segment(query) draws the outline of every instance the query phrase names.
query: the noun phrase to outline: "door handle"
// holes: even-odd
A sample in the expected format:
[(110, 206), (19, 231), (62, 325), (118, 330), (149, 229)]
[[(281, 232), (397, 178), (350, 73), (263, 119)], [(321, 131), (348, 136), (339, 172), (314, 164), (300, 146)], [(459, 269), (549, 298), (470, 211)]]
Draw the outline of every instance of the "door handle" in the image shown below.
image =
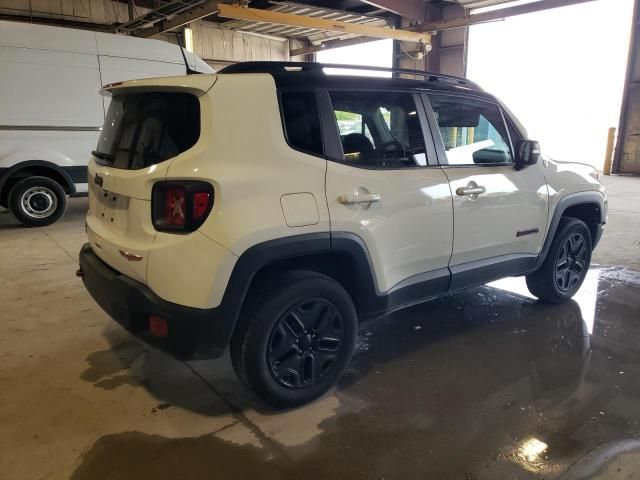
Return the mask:
[(468, 186), (466, 187), (460, 187), (456, 190), (456, 194), (459, 196), (469, 196), (473, 195), (478, 196), (476, 195), (482, 194), (486, 192), (486, 188), (482, 186)]
[(340, 195), (338, 199), (340, 203), (347, 205), (352, 204), (377, 202), (381, 200), (381, 195), (376, 193), (355, 193), (353, 194), (346, 194)]

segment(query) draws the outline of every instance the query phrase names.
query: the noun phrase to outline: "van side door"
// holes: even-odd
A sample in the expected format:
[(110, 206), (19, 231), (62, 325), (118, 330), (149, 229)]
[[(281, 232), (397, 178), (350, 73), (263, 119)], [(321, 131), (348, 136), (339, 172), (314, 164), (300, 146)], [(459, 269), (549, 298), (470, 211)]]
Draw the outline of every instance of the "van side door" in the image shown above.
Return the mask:
[(450, 266), (452, 274), (452, 289), (485, 282), (496, 278), (522, 273), (531, 267), (542, 247), (548, 212), (548, 193), (542, 165), (533, 165), (518, 171), (514, 167), (514, 156), (511, 135), (515, 135), (515, 128), (510, 124), (510, 135), (503, 111), (496, 102), (482, 98), (454, 94), (434, 93), (424, 97), (443, 170), (448, 177), (453, 200), (454, 220), (454, 242)]

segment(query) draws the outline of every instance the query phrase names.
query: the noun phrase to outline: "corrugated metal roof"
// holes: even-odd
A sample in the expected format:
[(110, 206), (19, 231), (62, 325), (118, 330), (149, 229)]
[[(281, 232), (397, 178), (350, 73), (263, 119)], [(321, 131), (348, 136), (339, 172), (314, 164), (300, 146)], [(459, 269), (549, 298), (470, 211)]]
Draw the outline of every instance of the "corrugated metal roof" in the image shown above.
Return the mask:
[[(260, 22), (241, 20), (231, 20), (220, 24), (225, 28), (273, 36), (284, 37), (304, 38), (312, 42), (323, 41), (329, 39), (354, 37), (352, 35), (322, 30)], [(306, 16), (324, 19), (335, 20), (371, 26), (384, 27), (389, 26), (388, 20), (382, 17), (372, 16), (296, 3), (288, 2), (278, 2), (267, 9), (272, 11)]]
[(193, 8), (205, 1), (203, 0), (178, 0), (176, 1), (159, 1), (160, 6), (141, 15), (130, 21), (124, 23), (118, 26), (118, 30), (124, 32), (124, 31), (133, 32), (143, 29), (160, 21), (166, 20)]

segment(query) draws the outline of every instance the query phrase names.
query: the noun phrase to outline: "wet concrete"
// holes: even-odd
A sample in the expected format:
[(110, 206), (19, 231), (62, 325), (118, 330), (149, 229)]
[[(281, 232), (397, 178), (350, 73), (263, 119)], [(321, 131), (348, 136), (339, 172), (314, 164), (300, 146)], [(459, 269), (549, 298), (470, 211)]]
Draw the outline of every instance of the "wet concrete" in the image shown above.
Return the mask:
[[(604, 478), (635, 478), (640, 457), (640, 426), (639, 337), (640, 275), (628, 271), (610, 269), (592, 271), (577, 301), (560, 306), (547, 306), (519, 293), (525, 287), (520, 279), (509, 279), (458, 294), (398, 313), (363, 328), (360, 346), (348, 372), (331, 395), (307, 407), (287, 412), (273, 412), (231, 379), (227, 361), (192, 362), (190, 367), (228, 401), (228, 408), (238, 420), (259, 432), (257, 445), (240, 445), (218, 438), (220, 434), (170, 438), (129, 431), (101, 437), (82, 455), (72, 478), (295, 478), (302, 472), (310, 478), (585, 478), (600, 475)], [(117, 358), (126, 359), (129, 342), (114, 349)], [(189, 408), (188, 396), (174, 399), (179, 408)], [(83, 378), (100, 386), (100, 379), (85, 373)], [(103, 364), (102, 369), (113, 376), (113, 367)]]
[(415, 479), (639, 478), (640, 467), (640, 273), (618, 266), (593, 268), (574, 302), (559, 306), (544, 305), (531, 298), (522, 279), (505, 279), (406, 310), (362, 327), (354, 360), (338, 386), (322, 399), (296, 410), (274, 411), (255, 398), (235, 378), (228, 359), (181, 363), (136, 341), (106, 317), (90, 299), (75, 276), (75, 254), (84, 240), (82, 225), (83, 203), (75, 202), (67, 219), (47, 229), (0, 229), (0, 479), (97, 479), (256, 478)]

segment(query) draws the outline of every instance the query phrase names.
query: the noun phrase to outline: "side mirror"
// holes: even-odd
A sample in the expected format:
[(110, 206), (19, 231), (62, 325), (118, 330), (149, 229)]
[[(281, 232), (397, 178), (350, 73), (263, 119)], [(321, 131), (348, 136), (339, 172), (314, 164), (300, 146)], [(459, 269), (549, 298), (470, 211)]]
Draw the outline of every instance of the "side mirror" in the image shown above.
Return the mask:
[(533, 165), (537, 163), (540, 157), (540, 147), (538, 141), (526, 140), (517, 140), (515, 148), (516, 151), (515, 156), (515, 166), (516, 170), (520, 170), (530, 165)]

